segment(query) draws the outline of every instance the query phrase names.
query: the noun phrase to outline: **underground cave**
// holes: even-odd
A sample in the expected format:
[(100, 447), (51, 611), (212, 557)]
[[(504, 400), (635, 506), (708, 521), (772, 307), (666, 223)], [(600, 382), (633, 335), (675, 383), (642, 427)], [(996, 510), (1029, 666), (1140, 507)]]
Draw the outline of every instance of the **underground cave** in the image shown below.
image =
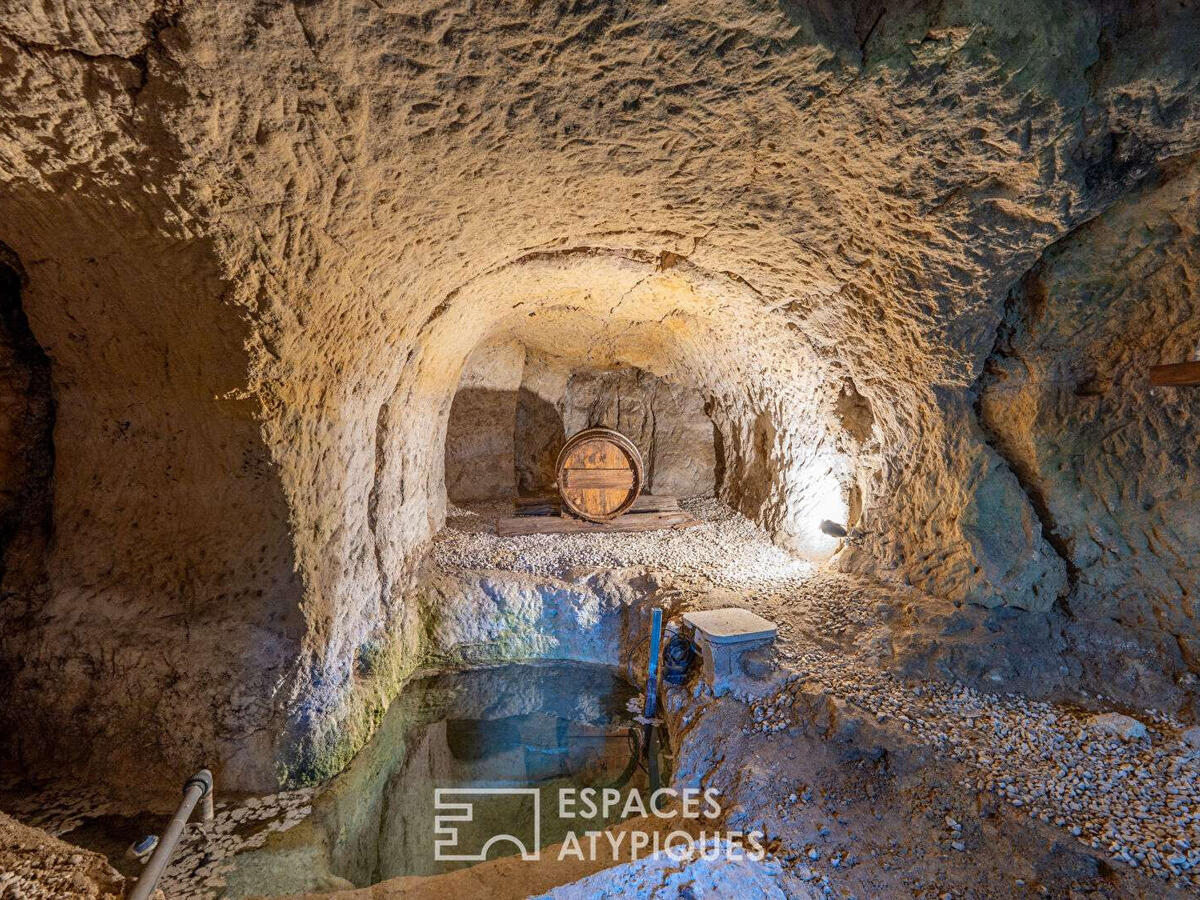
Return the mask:
[(1184, 898), (1200, 892), (1200, 11), (1193, 2), (610, 0), (475, 4), (405, 0), (8, 0), (0, 15), (0, 899), (497, 898)]

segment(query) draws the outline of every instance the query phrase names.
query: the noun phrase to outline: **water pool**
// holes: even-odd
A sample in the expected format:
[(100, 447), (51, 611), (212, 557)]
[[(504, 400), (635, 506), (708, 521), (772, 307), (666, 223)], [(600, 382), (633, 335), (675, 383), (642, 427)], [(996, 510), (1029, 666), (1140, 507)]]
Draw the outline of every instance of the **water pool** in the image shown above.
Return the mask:
[[(340, 885), (362, 887), (402, 875), (437, 875), (475, 862), (445, 857), (478, 854), (493, 836), (507, 835), (514, 840), (495, 840), (485, 855), (489, 859), (521, 852), (514, 839), (530, 850), (561, 841), (567, 831), (598, 830), (621, 818), (619, 807), (584, 818), (559, 817), (560, 788), (648, 792), (651, 778), (638, 753), (639, 726), (627, 706), (636, 693), (617, 669), (598, 665), (560, 662), (531, 662), (423, 675), (410, 681), (390, 708), (378, 732), (344, 772), (327, 784), (314, 799), (312, 815), (295, 828), (272, 837), (265, 847), (236, 857), (226, 880), (225, 897), (273, 896)], [(470, 802), (471, 820), (441, 823), (458, 832), (435, 835), (435, 816), (457, 814), (447, 804)], [(443, 789), (443, 810), (435, 808), (437, 790)], [(449, 841), (435, 855), (435, 838)], [(462, 791), (481, 788), (488, 792), (473, 796)]]

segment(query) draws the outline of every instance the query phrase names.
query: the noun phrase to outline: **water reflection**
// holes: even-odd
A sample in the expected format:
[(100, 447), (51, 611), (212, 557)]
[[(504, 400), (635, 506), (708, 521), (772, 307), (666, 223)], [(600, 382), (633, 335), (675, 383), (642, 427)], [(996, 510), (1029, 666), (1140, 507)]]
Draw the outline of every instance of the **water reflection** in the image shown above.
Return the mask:
[[(472, 821), (454, 822), (458, 839), (441, 854), (476, 855), (493, 835), (508, 834), (530, 849), (560, 842), (568, 831), (598, 830), (622, 818), (620, 805), (585, 819), (577, 806), (575, 819), (559, 816), (560, 787), (649, 791), (648, 766), (638, 752), (640, 729), (627, 707), (635, 692), (616, 670), (597, 665), (539, 662), (433, 674), (411, 681), (389, 711), (376, 736), (314, 802), (312, 819), (272, 847), (239, 861), (229, 883), (228, 896), (278, 893), (344, 879), (360, 887), (402, 875), (433, 875), (470, 865), (472, 861), (435, 859), (435, 791), (440, 788), (521, 788), (529, 791), (472, 798)], [(495, 842), (487, 855), (488, 859), (520, 852), (512, 842)]]

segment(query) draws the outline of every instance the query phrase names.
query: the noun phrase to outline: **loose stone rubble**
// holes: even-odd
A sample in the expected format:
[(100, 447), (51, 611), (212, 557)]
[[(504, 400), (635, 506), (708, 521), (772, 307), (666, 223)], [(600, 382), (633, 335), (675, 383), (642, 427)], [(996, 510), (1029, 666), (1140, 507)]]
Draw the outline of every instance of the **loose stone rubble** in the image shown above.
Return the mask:
[[(1108, 698), (1083, 694), (1078, 705), (1030, 699), (1015, 692), (989, 692), (949, 681), (902, 677), (884, 665), (881, 605), (899, 604), (912, 597), (911, 589), (818, 572), (774, 546), (752, 523), (714, 500), (686, 501), (685, 506), (704, 521), (693, 529), (634, 535), (532, 536), (501, 539), (488, 531), (491, 517), (507, 509), (452, 510), (451, 526), (438, 537), (429, 560), (439, 569), (488, 568), (554, 578), (579, 566), (643, 567), (680, 576), (663, 580), (682, 608), (718, 593), (726, 605), (732, 596), (781, 626), (775, 650), (783, 671), (776, 688), (765, 696), (741, 698), (751, 711), (742, 736), (722, 751), (761, 759), (787, 747), (813, 697), (827, 697), (850, 717), (863, 716), (904, 742), (926, 747), (962, 769), (964, 790), (984, 792), (1118, 865), (1144, 871), (1174, 885), (1200, 887), (1200, 755), (1196, 729), (1161, 711), (1138, 710), (1135, 717), (1116, 712)], [(262, 844), (271, 832), (286, 831), (310, 813), (311, 789), (245, 800), (222, 800), (213, 824), (191, 826), (164, 884), (172, 900), (206, 900), (219, 895), (228, 857)], [(115, 809), (98, 795), (86, 792), (27, 796), (15, 813), (67, 839), (86, 819)], [(853, 854), (810, 846), (794, 848), (784, 857), (790, 873), (833, 891), (831, 879)], [(950, 814), (944, 820), (944, 843), (954, 852), (969, 852), (960, 822)], [(778, 799), (783, 808), (812, 801), (808, 790), (800, 785)], [(722, 765), (738, 767), (740, 757), (727, 755)]]
[(738, 590), (768, 584), (799, 584), (814, 572), (813, 564), (793, 556), (771, 543), (755, 524), (714, 498), (697, 498), (681, 501), (681, 506), (703, 521), (700, 526), (638, 533), (539, 535), (500, 538), (491, 524), (498, 515), (511, 515), (511, 503), (487, 505), (466, 509), (450, 507), (447, 526), (434, 541), (430, 559), (440, 567), (452, 569), (499, 569), (545, 576), (560, 576), (575, 568), (648, 566), (660, 571), (693, 576), (715, 586)]
[(1142, 723), (1131, 717), (1118, 713), (1103, 713), (1090, 717), (1086, 723), (1087, 729), (1102, 736), (1114, 736), (1126, 741), (1136, 740), (1146, 736), (1146, 728)]
[(123, 880), (101, 855), (79, 849), (33, 828), (23, 825), (0, 812), (0, 897), (4, 900), (117, 900), (125, 894)]
[(532, 900), (593, 900), (601, 898), (635, 897), (647, 900), (674, 900), (678, 898), (727, 897), (761, 900), (814, 900), (818, 895), (810, 888), (800, 883), (774, 859), (758, 862), (741, 858), (730, 859), (728, 846), (719, 840), (698, 848), (694, 858), (673, 859), (665, 854), (655, 858), (648, 858), (614, 867), (574, 883), (557, 888)]
[(309, 815), (314, 789), (308, 788), (217, 805), (213, 822), (198, 824), (189, 829), (161, 883), (165, 894), (173, 900), (205, 900), (218, 895), (225, 883), (224, 874), (230, 867), (225, 861), (241, 852), (262, 846), (272, 833), (287, 831)]
[[(806, 650), (792, 658), (800, 676), (794, 684), (817, 683), (835, 697), (893, 726), (975, 771), (968, 787), (989, 791), (1035, 818), (1068, 830), (1077, 839), (1121, 864), (1145, 868), (1162, 877), (1181, 877), (1200, 887), (1200, 753), (1182, 743), (1180, 722), (1157, 714), (1145, 737), (1128, 741), (1091, 732), (1086, 713), (1013, 695), (987, 695), (962, 686), (930, 683), (906, 686), (889, 675), (843, 664), (832, 654)], [(791, 728), (792, 687), (755, 704), (753, 733), (774, 734)]]
[[(434, 545), (433, 557), (441, 567), (496, 567), (553, 576), (578, 565), (647, 566), (695, 577), (695, 597), (715, 588), (732, 592), (757, 613), (781, 624), (777, 656), (791, 674), (788, 688), (753, 705), (753, 732), (786, 741), (794, 692), (802, 685), (819, 689), (972, 769), (971, 787), (990, 792), (1041, 821), (1063, 828), (1080, 842), (1122, 864), (1200, 887), (1200, 751), (1189, 743), (1196, 729), (1154, 709), (1137, 713), (1140, 720), (1112, 711), (1096, 717), (1082, 707), (1028, 699), (1013, 692), (989, 693), (965, 685), (922, 679), (904, 681), (879, 666), (876, 639), (855, 644), (850, 640), (880, 626), (879, 601), (900, 603), (912, 593), (901, 587), (821, 574), (777, 548), (751, 523), (714, 500), (684, 502), (705, 523), (681, 532), (655, 532), (637, 536), (615, 534), (500, 538), (487, 532), (492, 509), (453, 510), (450, 525)], [(1113, 701), (1085, 693), (1080, 699), (1097, 709)], [(1095, 722), (1129, 736), (1106, 735)]]
[[(219, 800), (215, 805), (213, 821), (206, 823), (195, 821), (187, 827), (171, 863), (160, 882), (160, 886), (168, 900), (206, 900), (219, 896), (229, 867), (228, 860), (240, 852), (261, 847), (272, 833), (287, 831), (309, 815), (314, 788), (306, 788), (266, 796)], [(57, 784), (40, 791), (11, 793), (5, 803), (16, 817), (48, 834), (68, 842), (79, 839), (72, 834), (92, 820), (122, 813), (122, 807), (112, 799), (86, 786)], [(13, 898), (59, 897), (55, 894), (24, 894), (17, 892)], [(5, 882), (0, 874), (0, 898), (10, 899), (3, 891)], [(128, 837), (130, 844), (141, 835), (130, 832)], [(6, 790), (16, 792), (17, 786), (9, 783)]]

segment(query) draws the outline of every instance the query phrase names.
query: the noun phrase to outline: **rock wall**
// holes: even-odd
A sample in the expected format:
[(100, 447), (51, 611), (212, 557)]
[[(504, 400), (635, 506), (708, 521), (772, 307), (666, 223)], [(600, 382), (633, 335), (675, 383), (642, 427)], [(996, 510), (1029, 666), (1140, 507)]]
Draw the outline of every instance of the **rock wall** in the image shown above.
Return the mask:
[[(15, 258), (0, 244), (0, 694), (9, 697), (14, 691), (20, 659), (46, 600), (45, 552), (51, 533), (54, 410), (48, 359), (32, 335), (21, 302), (22, 278)], [(0, 731), (20, 734), (20, 722), (11, 704), (0, 705)], [(0, 748), (0, 753), (19, 753), (19, 740)]]
[(704, 411), (705, 400), (697, 391), (671, 384), (636, 368), (605, 372), (559, 370), (515, 343), (480, 346), (468, 359), (451, 407), (446, 431), (445, 476), (447, 499), (457, 503), (510, 499), (519, 494), (538, 496), (555, 492), (556, 460), (566, 438), (584, 428), (598, 426), (614, 428), (633, 439), (641, 451), (646, 468), (647, 490), (683, 498), (714, 493), (716, 465), (713, 426)]
[(563, 421), (562, 402), (567, 390), (570, 372), (556, 367), (535, 354), (528, 354), (519, 395), (516, 425), (517, 441), (516, 464), (519, 493), (528, 496), (542, 496), (551, 492), (554, 485), (557, 457), (569, 434)]
[[(262, 786), (276, 783), (276, 745), (284, 738), (285, 707), (292, 702), (305, 627), (286, 510), (276, 469), (259, 434), (257, 400), (237, 392), (245, 377), (244, 335), (221, 324), (219, 281), (190, 282), (177, 274), (205, 272), (195, 252), (159, 243), (104, 255), (81, 241), (68, 250), (65, 234), (49, 221), (45, 232), (27, 231), (27, 240), (48, 240), (53, 248), (22, 256), (50, 261), (26, 265), (30, 284), (24, 296), (32, 327), (49, 359), (54, 402), (53, 540), (47, 545), (41, 591), (22, 591), (27, 627), (20, 643), (4, 648), (13, 676), (9, 713), (23, 760), (58, 761), (99, 777), (133, 784), (167, 783), (215, 758), (229, 782)], [(80, 311), (96, 301), (96, 284), (113, 286), (100, 317)], [(188, 294), (187, 314), (159, 302), (164, 291)], [(71, 740), (63, 738), (63, 723), (71, 722)], [(100, 242), (107, 227), (93, 226)]]
[(517, 437), (519, 482), (524, 493), (536, 495), (554, 491), (556, 457), (566, 438), (587, 427), (611, 427), (632, 439), (642, 454), (648, 492), (678, 497), (710, 495), (715, 491), (717, 466), (713, 424), (705, 412), (705, 400), (699, 391), (668, 382), (640, 369), (558, 372), (536, 357), (526, 363), (532, 370), (522, 388)]
[(212, 237), (196, 216), (203, 190), (185, 170), (176, 124), (184, 96), (182, 69), (162, 61), (175, 9), (156, 11), (148, 4), (85, 4), (34, 10), (6, 8), (0, 32), (0, 102), (6, 135), (0, 155), (0, 234), (25, 272), (21, 301), (33, 336), (46, 355), (54, 404), (52, 530), (40, 585), (4, 601), (21, 613), (20, 639), (4, 641), (6, 745), (26, 762), (50, 771), (56, 763), (135, 792), (160, 787), (175, 793), (181, 777), (210, 761), (228, 785), (263, 786), (277, 782), (277, 748), (286, 742), (287, 709), (304, 693), (298, 665), (306, 631), (287, 508), (276, 463), (260, 429), (263, 401), (250, 391), (251, 330), (231, 297)]
[(649, 492), (678, 497), (711, 495), (716, 487), (716, 463), (713, 425), (705, 412), (705, 399), (699, 392), (667, 382), (643, 371), (624, 370), (611, 373), (576, 373), (569, 379), (563, 401), (565, 430), (569, 435), (585, 427), (600, 426), (614, 428), (634, 440), (643, 455)]
[(1200, 595), (1200, 471), (1195, 449), (1200, 438), (1196, 388), (1150, 388), (1147, 369), (1156, 364), (1200, 358), (1200, 234), (1200, 160), (1186, 155), (1155, 169), (1118, 204), (1052, 246), (1012, 292), (997, 344), (980, 384), (978, 407), (981, 425), (1022, 485), (1068, 574), (1065, 602), (1076, 641), (1092, 658), (1107, 658), (1107, 671), (1093, 673), (1093, 680), (1109, 694), (1174, 707), (1183, 702), (1178, 679), (1187, 687), (1200, 667), (1196, 598)]
[[(1089, 601), (1071, 599), (1073, 572), (1062, 555), (1093, 556), (1080, 522), (1046, 521), (1002, 414), (980, 426), (976, 385), (1012, 311), (1007, 296), (1041, 258), (1169, 161), (1200, 149), (1200, 13), (1191, 5), (917, 2), (898, 8), (734, 2), (444, 5), (422, 11), (405, 2), (92, 2), (5, 7), (0, 29), (0, 233), (25, 269), (24, 312), (48, 360), (55, 404), (53, 524), (42, 597), (23, 591), (31, 625), (6, 660), (21, 740), (125, 781), (177, 784), (179, 771), (208, 760), (229, 787), (328, 773), (367, 736), (403, 671), (415, 664), (422, 625), (409, 591), (414, 569), (445, 515), (445, 446), (454, 395), (476, 346), (516, 341), (565, 370), (635, 368), (703, 395), (719, 436), (720, 494), (797, 552), (824, 560), (839, 548), (818, 523), (855, 520), (863, 536), (841, 562), (961, 602), (1043, 611), (1057, 602), (1100, 609), (1106, 592), (1149, 638), (1196, 634), (1186, 582), (1172, 589), (1171, 548), (1187, 537), (1132, 539), (1158, 515), (1147, 509), (1090, 542), (1141, 553), (1129, 594), (1106, 589), (1126, 563), (1102, 565)], [(1179, 464), (1160, 462), (1162, 515)], [(517, 420), (539, 415), (532, 394), (518, 396)], [(1141, 262), (1130, 252), (1114, 256), (1135, 275)]]
[(551, 659), (583, 661), (615, 666), (625, 664), (648, 631), (649, 613), (645, 601), (660, 590), (661, 575), (651, 570), (631, 568), (595, 570), (581, 568), (562, 578), (524, 576), (501, 570), (468, 570), (430, 573), (417, 592), (427, 626), (427, 653), (438, 662), (456, 665), (519, 659)]
[(29, 601), (45, 588), (44, 555), (51, 528), (54, 405), (51, 390), (49, 361), (31, 333), (21, 302), (21, 275), (13, 267), (4, 264), (4, 248), (0, 245), (0, 555), (0, 602), (5, 603), (7, 625), (2, 633), (10, 638), (20, 629), (20, 619), (30, 612)]

